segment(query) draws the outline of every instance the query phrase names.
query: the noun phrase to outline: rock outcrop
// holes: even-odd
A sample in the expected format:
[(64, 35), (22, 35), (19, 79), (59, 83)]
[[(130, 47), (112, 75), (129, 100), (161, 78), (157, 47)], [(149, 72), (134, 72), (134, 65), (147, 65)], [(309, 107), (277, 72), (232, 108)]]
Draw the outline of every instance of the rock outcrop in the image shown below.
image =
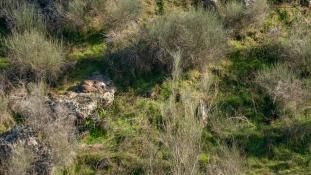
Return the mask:
[[(8, 172), (15, 170), (11, 170), (17, 167), (12, 167), (12, 165), (16, 164), (23, 166), (28, 163), (31, 168), (27, 169), (27, 174), (50, 174), (51, 170), (52, 161), (51, 160), (51, 155), (48, 146), (41, 142), (39, 140), (34, 131), (30, 127), (24, 126), (17, 126), (9, 131), (0, 135), (0, 174), (8, 174)], [(12, 158), (11, 156), (15, 150), (17, 144), (25, 149), (29, 149), (33, 155), (32, 159), (28, 162), (22, 162), (23, 160), (16, 160), (20, 162), (11, 162)], [(25, 155), (16, 155), (17, 159), (21, 156), (27, 156)]]
[(108, 78), (98, 73), (94, 73), (94, 75), (88, 79), (81, 82), (74, 90), (61, 95), (54, 94), (50, 94), (47, 102), (50, 104), (51, 108), (55, 110), (57, 106), (64, 106), (68, 108), (78, 119), (83, 119), (93, 114), (97, 107), (105, 107), (112, 103), (114, 99), (114, 95), (116, 91), (115, 87), (113, 86), (112, 81)]
[[(62, 117), (67, 117), (76, 121), (75, 123), (81, 121), (90, 115), (95, 121), (96, 117), (94, 114), (95, 110), (99, 107), (104, 107), (112, 103), (114, 99), (114, 94), (116, 90), (110, 79), (96, 72), (93, 76), (88, 79), (83, 81), (71, 91), (67, 92), (64, 94), (51, 94), (38, 98), (41, 100), (38, 104), (42, 104), (45, 109), (53, 119), (47, 121), (53, 122), (55, 117), (59, 116), (60, 113)], [(7, 174), (8, 168), (8, 163), (11, 159), (15, 149), (16, 145), (20, 145), (24, 148), (29, 149), (34, 154), (34, 158), (32, 162), (30, 162), (31, 166), (27, 170), (27, 174), (51, 174), (53, 155), (53, 150), (50, 145), (40, 138), (40, 131), (38, 132), (35, 127), (31, 127), (26, 121), (26, 125), (19, 125), (3, 134), (0, 137), (0, 174)], [(9, 98), (9, 106), (14, 113), (18, 115), (23, 115), (25, 112), (25, 104), (28, 104), (29, 96), (36, 98), (35, 94), (29, 94), (25, 88), (24, 89), (18, 90), (12, 93)], [(32, 104), (31, 104), (31, 109), (37, 104)], [(66, 114), (60, 110), (67, 110)], [(41, 111), (39, 110), (32, 110), (30, 112)], [(26, 117), (25, 120), (27, 120), (27, 115), (21, 117)], [(29, 113), (27, 109), (25, 113)], [(46, 112), (34, 115), (39, 115)]]

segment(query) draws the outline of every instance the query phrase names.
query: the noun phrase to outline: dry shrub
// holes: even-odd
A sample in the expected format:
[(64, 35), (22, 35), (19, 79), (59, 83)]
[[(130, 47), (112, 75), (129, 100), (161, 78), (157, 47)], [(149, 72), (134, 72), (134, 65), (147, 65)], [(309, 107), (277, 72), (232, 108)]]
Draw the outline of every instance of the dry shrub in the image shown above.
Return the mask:
[(226, 26), (226, 27), (231, 28), (229, 27), (234, 28), (239, 27), (236, 25), (240, 25), (242, 17), (243, 19), (245, 9), (243, 3), (238, 1), (231, 1), (229, 2), (228, 2), (220, 9), (224, 18)]
[(25, 123), (33, 128), (37, 132), (41, 134), (43, 138), (43, 142), (50, 146), (52, 155), (53, 167), (62, 167), (67, 166), (71, 164), (75, 155), (76, 146), (74, 118), (66, 108), (59, 106), (53, 110), (49, 107), (43, 94), (47, 91), (44, 90), (46, 86), (42, 84), (34, 85), (29, 88), (30, 94), (20, 103), (20, 112), (23, 117), (25, 117)]
[(294, 72), (288, 68), (288, 66), (283, 64), (279, 64), (272, 67), (263, 69), (257, 76), (256, 81), (265, 91), (269, 95), (270, 95), (274, 103), (278, 104), (284, 112), (288, 111), (289, 112), (298, 112), (305, 103), (309, 95), (307, 90), (302, 81), (298, 79)]
[(302, 71), (303, 72), (311, 72), (311, 35), (310, 31), (311, 25), (311, 21), (306, 18), (302, 17), (300, 17), (293, 25), (289, 32), (289, 36), (286, 42), (285, 43), (285, 48), (286, 58), (285, 58), (290, 66), (294, 69), (298, 69)]
[(35, 80), (39, 80), (43, 79), (51, 81), (55, 80), (59, 74), (64, 63), (64, 59), (63, 50), (62, 44), (57, 41), (48, 39), (43, 32), (32, 30), (34, 31), (26, 31), (23, 33), (18, 33), (14, 32), (11, 36), (6, 39), (5, 42), (9, 52), (8, 58), (7, 58), (14, 70), (19, 75), (23, 76), (32, 75), (25, 78), (31, 78)]
[(226, 34), (221, 21), (214, 12), (199, 10), (192, 10), (188, 12), (173, 12), (168, 15), (158, 17), (149, 27), (147, 37), (150, 42), (151, 47), (157, 51), (156, 59), (162, 63), (171, 67), (173, 62), (173, 58), (169, 52), (182, 51), (181, 64), (181, 68), (185, 69), (193, 67), (201, 67), (208, 63), (219, 60), (226, 52)]
[(236, 33), (249, 26), (257, 26), (261, 24), (264, 20), (267, 14), (268, 9), (268, 5), (266, 0), (254, 0), (256, 1), (252, 1), (249, 3), (243, 3), (240, 1), (230, 1), (219, 7), (220, 14), (224, 17), (225, 23), (227, 28), (231, 29), (235, 33)]
[(7, 175), (26, 175), (28, 170), (31, 169), (32, 163), (34, 161), (35, 157), (33, 154), (32, 150), (22, 143), (18, 143), (12, 146), (12, 152), (10, 156), (10, 159), (7, 165), (8, 169)]
[(106, 14), (105, 21), (104, 21), (109, 27), (110, 28), (122, 28), (122, 26), (126, 24), (130, 21), (137, 21), (140, 16), (142, 12), (142, 8), (141, 3), (139, 0), (117, 0), (113, 1), (111, 0), (106, 2), (105, 7)]
[(245, 159), (241, 154), (239, 150), (236, 145), (234, 145), (230, 147), (224, 144), (219, 144), (221, 145), (217, 146), (217, 150), (213, 155), (207, 168), (207, 174), (212, 175), (218, 174), (225, 175), (239, 175), (244, 174), (247, 169), (246, 162), (245, 164)]
[(139, 0), (119, 0), (115, 1), (107, 1), (105, 8), (105, 17), (103, 18), (104, 24), (107, 30), (108, 30), (107, 35), (107, 42), (111, 52), (121, 52), (125, 49), (134, 45), (141, 39), (141, 34), (142, 30), (141, 25), (141, 20), (146, 12), (146, 7), (147, 5), (143, 2)]
[(107, 35), (107, 42), (111, 52), (119, 52), (127, 48), (128, 47), (130, 47), (139, 41), (140, 37), (139, 34), (141, 29), (139, 25), (135, 22), (130, 22), (132, 23), (129, 23), (120, 30), (111, 30)]
[(86, 18), (85, 20), (87, 13), (87, 1), (83, 0), (76, 0), (72, 1), (69, 1), (67, 9), (64, 13), (65, 17), (69, 20), (71, 25), (74, 30), (77, 30), (83, 27), (85, 24)]
[(261, 24), (264, 20), (267, 14), (268, 8), (267, 0), (255, 0), (253, 1), (249, 1), (252, 2), (248, 5), (247, 3), (246, 6), (247, 8), (245, 14), (246, 12), (246, 21), (244, 22), (248, 23), (247, 22), (251, 24)]
[[(70, 30), (77, 31), (81, 31), (82, 29), (86, 29), (90, 27), (97, 27), (93, 25), (96, 24), (103, 27), (108, 31), (120, 29), (130, 21), (137, 20), (141, 17), (141, 13), (143, 9), (141, 0), (72, 0), (67, 3), (63, 3), (55, 2), (56, 9), (64, 18), (67, 22), (66, 23)], [(102, 23), (98, 24), (97, 23)]]

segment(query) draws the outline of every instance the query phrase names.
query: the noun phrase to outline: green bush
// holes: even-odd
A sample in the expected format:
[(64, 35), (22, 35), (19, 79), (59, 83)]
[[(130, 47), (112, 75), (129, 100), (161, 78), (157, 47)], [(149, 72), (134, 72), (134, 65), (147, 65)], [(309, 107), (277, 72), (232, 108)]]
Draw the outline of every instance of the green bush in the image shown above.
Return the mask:
[(222, 57), (226, 51), (226, 34), (221, 21), (214, 12), (199, 10), (192, 10), (188, 12), (172, 12), (171, 14), (159, 17), (148, 27), (147, 38), (152, 49), (156, 51), (156, 55), (154, 59), (162, 64), (172, 66), (173, 57), (170, 53), (178, 51), (182, 53), (181, 63), (181, 67), (185, 69), (193, 67), (201, 67), (208, 63), (214, 62), (222, 58)]
[(5, 41), (6, 45), (8, 49), (8, 60), (13, 68), (17, 70), (16, 74), (23, 75), (27, 75), (31, 74), (32, 76), (26, 78), (33, 78), (36, 80), (44, 79), (49, 80), (54, 80), (59, 74), (64, 63), (64, 58), (62, 44), (54, 40), (50, 40), (46, 37), (44, 33), (36, 31), (27, 31), (23, 33), (14, 33), (9, 37)]

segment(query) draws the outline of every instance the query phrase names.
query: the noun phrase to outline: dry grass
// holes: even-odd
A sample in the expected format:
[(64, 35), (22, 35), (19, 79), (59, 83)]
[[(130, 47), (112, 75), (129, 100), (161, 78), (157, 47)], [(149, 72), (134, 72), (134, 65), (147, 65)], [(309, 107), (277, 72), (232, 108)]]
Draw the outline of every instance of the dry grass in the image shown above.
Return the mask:
[[(161, 139), (168, 150), (170, 154), (171, 172), (173, 174), (179, 175), (184, 174), (186, 175), (195, 174), (199, 173), (198, 157), (201, 150), (201, 138), (204, 126), (204, 121), (202, 120), (200, 115), (197, 111), (199, 107), (202, 97), (196, 92), (189, 88), (185, 87), (180, 87), (179, 83), (181, 72), (180, 63), (181, 65), (181, 57), (180, 53), (173, 53), (174, 60), (174, 67), (172, 75), (173, 79), (171, 83), (171, 87), (172, 93), (167, 103), (163, 104), (162, 111), (162, 115), (164, 119), (164, 126), (165, 130), (162, 135)], [(205, 85), (202, 87), (208, 88), (206, 82), (207, 78), (204, 78)]]

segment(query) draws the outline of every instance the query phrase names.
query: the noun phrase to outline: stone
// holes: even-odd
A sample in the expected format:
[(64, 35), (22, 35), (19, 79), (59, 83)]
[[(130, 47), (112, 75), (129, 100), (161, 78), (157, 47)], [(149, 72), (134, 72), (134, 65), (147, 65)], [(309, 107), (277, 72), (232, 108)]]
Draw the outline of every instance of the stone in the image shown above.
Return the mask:
[(113, 85), (111, 80), (103, 75), (98, 73), (94, 73), (90, 78), (81, 82), (75, 89), (75, 91), (71, 91), (66, 93), (62, 95), (50, 95), (49, 99), (51, 100), (49, 102), (53, 108), (58, 105), (65, 106), (69, 109), (79, 118), (85, 118), (93, 114), (94, 111), (99, 107), (105, 107), (109, 105), (113, 102), (116, 89)]
[(30, 127), (21, 125), (23, 126), (17, 126), (9, 131), (6, 132), (0, 135), (0, 174), (6, 174), (8, 163), (12, 154), (12, 150), (14, 149), (14, 146), (18, 144), (31, 150), (32, 153), (34, 154), (32, 162), (28, 162), (32, 165), (27, 170), (27, 175), (36, 174), (51, 174), (52, 168), (52, 161), (51, 154), (48, 147), (39, 140), (36, 135), (34, 131)]
[[(109, 105), (113, 102), (116, 89), (113, 85), (110, 79), (96, 72), (93, 76), (86, 80), (81, 81), (81, 82), (73, 91), (69, 91), (63, 94), (56, 94), (51, 93), (45, 97), (45, 103), (47, 103), (53, 111), (57, 111), (63, 107), (67, 108), (71, 115), (71, 117), (74, 117), (79, 120), (91, 116), (98, 107), (105, 107)], [(26, 89), (24, 88), (16, 90), (9, 95), (9, 107), (12, 111), (16, 113), (20, 113), (21, 102), (26, 98), (28, 94)]]

